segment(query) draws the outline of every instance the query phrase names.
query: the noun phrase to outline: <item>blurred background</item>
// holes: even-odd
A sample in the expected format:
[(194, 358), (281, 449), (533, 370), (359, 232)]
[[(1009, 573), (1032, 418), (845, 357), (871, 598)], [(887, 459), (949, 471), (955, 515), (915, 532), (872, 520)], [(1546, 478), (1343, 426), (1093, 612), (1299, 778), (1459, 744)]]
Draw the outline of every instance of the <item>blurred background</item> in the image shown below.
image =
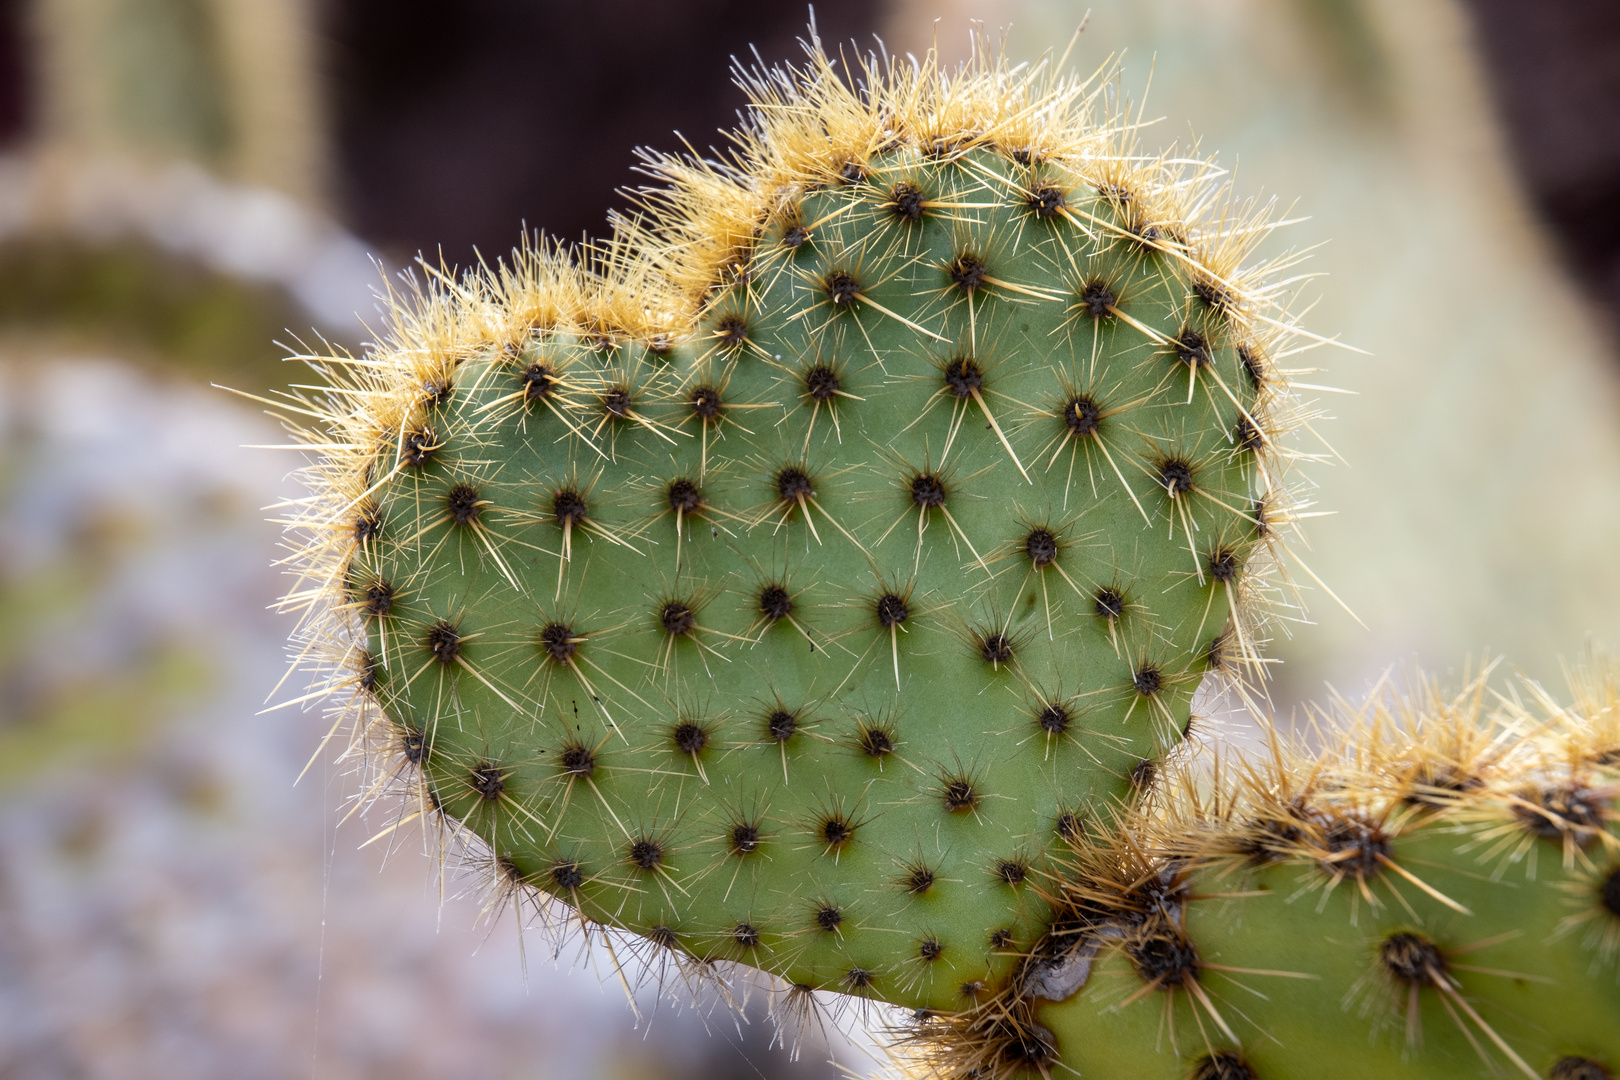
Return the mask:
[[(341, 818), (351, 782), (315, 755), (325, 726), (318, 713), (259, 712), (281, 674), (287, 621), (265, 610), (282, 588), (263, 507), (291, 493), (292, 454), (240, 447), (282, 441), (273, 423), (211, 382), (257, 391), (300, 379), (280, 358), (300, 341), (361, 347), (377, 315), (372, 289), (420, 251), (460, 265), (505, 253), (524, 224), (569, 238), (602, 231), (639, 146), (710, 145), (742, 102), (725, 71), (732, 56), (796, 59), (806, 8), (754, 0), (0, 0), (0, 1078), (793, 1078), (865, 1073), (872, 1061), (836, 1033), (807, 1035), (795, 1062), (754, 1007), (747, 1022), (640, 987), (634, 1011), (598, 956), (553, 953), (452, 878), (444, 895), (416, 840), (359, 848), (373, 829)], [(1276, 196), (1303, 218), (1274, 247), (1313, 248), (1310, 327), (1367, 351), (1318, 350), (1328, 439), (1342, 460), (1313, 472), (1320, 510), (1305, 559), (1358, 617), (1314, 592), (1311, 619), (1275, 643), (1282, 707), (1337, 689), (1353, 697), (1387, 668), (1458, 673), (1466, 659), (1501, 653), (1529, 676), (1553, 682), (1590, 636), (1620, 646), (1620, 13), (1613, 0), (1097, 0), (1072, 62), (1087, 70), (1122, 52), (1128, 90), (1157, 122), (1145, 141), (1218, 153), (1245, 193)], [(1070, 0), (829, 0), (814, 12), (823, 39), (965, 58), (974, 19), (1022, 60), (1065, 45), (1088, 8)]]

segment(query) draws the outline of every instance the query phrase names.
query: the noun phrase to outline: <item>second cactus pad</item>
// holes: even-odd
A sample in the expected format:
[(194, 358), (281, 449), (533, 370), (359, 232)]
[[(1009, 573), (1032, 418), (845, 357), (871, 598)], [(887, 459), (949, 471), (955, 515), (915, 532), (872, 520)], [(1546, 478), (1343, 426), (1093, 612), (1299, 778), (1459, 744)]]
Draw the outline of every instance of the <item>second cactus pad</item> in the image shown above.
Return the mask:
[[(564, 900), (585, 922), (621, 928), (693, 958), (743, 961), (804, 987), (845, 991), (917, 1007), (960, 1009), (997, 990), (1048, 927), (1051, 858), (1141, 787), (1188, 725), (1192, 695), (1209, 667), (1248, 656), (1251, 551), (1274, 533), (1278, 375), (1270, 364), (1262, 303), (1235, 266), (1242, 241), (1192, 217), (1174, 168), (1140, 160), (1058, 106), (1050, 130), (987, 122), (1007, 86), (979, 71), (980, 109), (948, 124), (917, 90), (904, 116), (870, 100), (810, 140), (784, 108), (752, 134), (753, 174), (728, 181), (750, 227), (715, 247), (694, 287), (694, 256), (620, 244), (600, 278), (534, 256), (500, 285), (479, 278), (447, 286), (360, 368), (344, 460), (329, 468), (328, 550), (359, 637), (348, 657), (430, 805), (486, 848), (508, 880)], [(696, 210), (684, 221), (645, 224), (640, 240), (702, 225)]]

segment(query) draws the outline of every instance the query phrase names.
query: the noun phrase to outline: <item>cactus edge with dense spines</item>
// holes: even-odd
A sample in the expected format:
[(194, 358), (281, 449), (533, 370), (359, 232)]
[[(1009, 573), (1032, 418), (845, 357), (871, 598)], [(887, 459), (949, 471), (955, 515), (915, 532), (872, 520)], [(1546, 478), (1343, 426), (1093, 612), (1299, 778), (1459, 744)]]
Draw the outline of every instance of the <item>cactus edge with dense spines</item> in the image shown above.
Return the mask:
[[(349, 441), (319, 469), (325, 490), (306, 518), (336, 640), (422, 781), (422, 797), (513, 878), (562, 898), (591, 922), (625, 928), (699, 958), (750, 961), (798, 985), (955, 1009), (1002, 985), (1048, 918), (1034, 880), (1071, 833), (1130, 796), (1186, 728), (1191, 698), (1208, 667), (1252, 661), (1251, 598), (1264, 587), (1249, 555), (1275, 541), (1287, 504), (1265, 504), (1288, 394), (1266, 355), (1277, 337), (1271, 297), (1244, 291), (1264, 274), (1235, 266), (1254, 235), (1197, 218), (1214, 171), (1137, 158), (1114, 126), (1092, 121), (1101, 89), (983, 65), (954, 79), (904, 68), (872, 69), (882, 92), (854, 95), (821, 63), (796, 81), (758, 81), (758, 121), (732, 170), (672, 159), (658, 164), (673, 185), (583, 272), (551, 250), (528, 250), (502, 278), (436, 279), (338, 400)], [(699, 275), (686, 234), (725, 235)]]
[(1576, 672), (1574, 706), (1563, 706), (1532, 682), (1491, 702), (1485, 673), (1451, 698), (1425, 682), (1405, 691), (1382, 685), (1358, 709), (1341, 708), (1302, 738), (1273, 737), (1268, 754), (1227, 752), (1215, 763), (1178, 758), (1159, 793), (1122, 814), (1114, 842), (1080, 846), (1053, 888), (1054, 927), (1000, 999), (968, 1012), (917, 1015), (899, 1037), (901, 1069), (909, 1075), (962, 1077), (1064, 1074), (1198, 1080), (1252, 1080), (1303, 1075), (1328, 1078), (1514, 1076), (1552, 1080), (1611, 1080), (1620, 1057), (1620, 794), (1620, 667), (1599, 659)]

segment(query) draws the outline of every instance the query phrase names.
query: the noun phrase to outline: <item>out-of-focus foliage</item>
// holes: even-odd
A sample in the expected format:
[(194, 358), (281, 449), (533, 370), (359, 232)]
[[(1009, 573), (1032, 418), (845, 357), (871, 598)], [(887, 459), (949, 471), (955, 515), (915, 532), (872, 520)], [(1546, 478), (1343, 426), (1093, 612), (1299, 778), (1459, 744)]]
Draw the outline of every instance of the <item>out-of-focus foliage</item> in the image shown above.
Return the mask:
[(199, 382), (211, 380), (252, 387), (282, 385), (299, 374), (284, 362), (285, 350), (275, 343), (307, 318), (282, 292), (208, 270), (132, 240), (104, 246), (35, 238), (0, 245), (0, 334), (13, 339), (26, 338), (36, 347), (48, 342), (61, 352), (110, 350), (123, 357), (142, 360)]

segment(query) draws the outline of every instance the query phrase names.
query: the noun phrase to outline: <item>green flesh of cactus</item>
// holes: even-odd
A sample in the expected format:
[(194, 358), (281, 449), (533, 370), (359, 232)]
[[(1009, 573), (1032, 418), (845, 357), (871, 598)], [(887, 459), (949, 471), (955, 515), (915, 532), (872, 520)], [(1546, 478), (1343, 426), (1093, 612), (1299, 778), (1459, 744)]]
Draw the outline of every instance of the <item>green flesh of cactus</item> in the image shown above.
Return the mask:
[(908, 147), (872, 156), (861, 174), (784, 203), (729, 281), (715, 288), (694, 335), (670, 345), (536, 331), (521, 347), (468, 356), (376, 455), (374, 494), (359, 508), (347, 590), (366, 623), (375, 693), (436, 805), (489, 847), (506, 875), (564, 900), (588, 920), (630, 930), (695, 957), (740, 960), (803, 986), (853, 992), (913, 1007), (960, 1010), (1004, 983), (1050, 920), (1045, 894), (1065, 832), (1099, 827), (1182, 734), (1256, 534), (1254, 440), (1243, 435), (1256, 390), (1224, 311), (1198, 296), (1186, 259), (1166, 253), (1126, 199), (984, 148), (932, 160)]
[[(1183, 877), (1162, 911), (1179, 930), (1107, 934), (1082, 990), (1063, 1002), (1040, 1003), (1034, 1014), (1069, 1066), (1086, 1075), (1154, 1080), (1239, 1080), (1306, 1075), (1331, 1080), (1509, 1076), (1563, 1080), (1606, 1080), (1620, 1041), (1620, 972), (1614, 961), (1620, 926), (1620, 865), (1611, 854), (1620, 835), (1611, 824), (1604, 844), (1588, 833), (1573, 866), (1559, 866), (1560, 837), (1534, 839), (1527, 873), (1500, 855), (1501, 841), (1524, 836), (1523, 822), (1506, 814), (1460, 823), (1453, 817), (1370, 830), (1340, 852), (1343, 877), (1334, 886), (1322, 864), (1293, 857), (1271, 866), (1207, 869)], [(1365, 856), (1366, 868), (1348, 869)]]

